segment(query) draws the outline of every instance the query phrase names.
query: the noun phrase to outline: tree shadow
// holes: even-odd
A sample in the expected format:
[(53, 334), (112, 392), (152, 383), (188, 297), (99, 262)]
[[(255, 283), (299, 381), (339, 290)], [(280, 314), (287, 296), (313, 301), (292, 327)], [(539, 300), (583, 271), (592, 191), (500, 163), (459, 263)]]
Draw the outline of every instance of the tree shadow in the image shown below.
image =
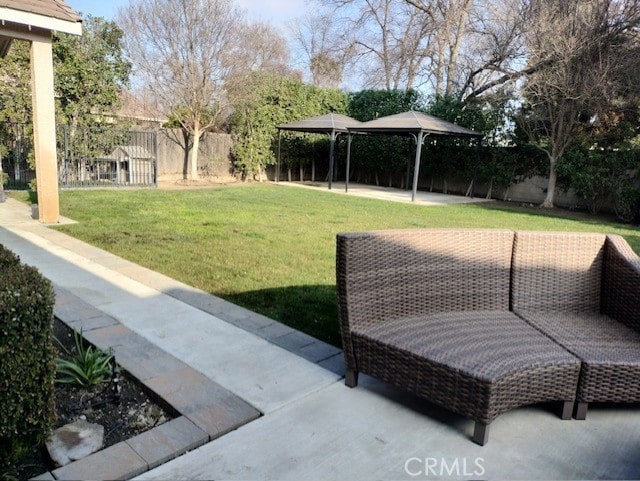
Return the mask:
[(335, 285), (304, 285), (302, 286), (292, 286), (251, 291), (227, 295), (223, 296), (226, 300), (276, 320), (337, 347), (341, 347), (341, 339), (339, 329), (336, 289)]

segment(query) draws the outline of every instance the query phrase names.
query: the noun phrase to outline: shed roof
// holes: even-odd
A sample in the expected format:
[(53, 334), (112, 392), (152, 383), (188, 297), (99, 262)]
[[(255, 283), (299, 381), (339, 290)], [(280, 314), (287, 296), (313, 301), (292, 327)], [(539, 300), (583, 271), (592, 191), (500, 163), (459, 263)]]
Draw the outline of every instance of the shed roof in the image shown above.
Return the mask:
[(143, 147), (138, 145), (118, 145), (107, 159), (120, 159), (120, 153), (127, 157), (135, 159), (152, 159), (153, 157), (149, 151)]
[(288, 130), (302, 132), (324, 133), (339, 132), (347, 132), (349, 128), (361, 125), (362, 123), (348, 116), (334, 113), (308, 118), (286, 124), (280, 125), (277, 128), (281, 130)]
[(422, 132), (435, 135), (459, 136), (468, 137), (483, 137), (483, 134), (421, 112), (411, 111), (383, 117), (348, 128), (350, 132), (389, 134), (414, 133)]

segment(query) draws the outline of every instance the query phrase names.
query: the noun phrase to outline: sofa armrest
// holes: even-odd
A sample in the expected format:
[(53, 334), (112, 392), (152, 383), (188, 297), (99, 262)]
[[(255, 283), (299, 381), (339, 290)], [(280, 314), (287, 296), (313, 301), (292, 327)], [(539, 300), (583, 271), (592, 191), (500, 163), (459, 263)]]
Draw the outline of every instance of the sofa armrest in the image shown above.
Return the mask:
[(603, 313), (615, 319), (640, 332), (640, 259), (625, 240), (620, 235), (608, 235), (605, 250), (604, 271), (602, 281), (602, 309)]

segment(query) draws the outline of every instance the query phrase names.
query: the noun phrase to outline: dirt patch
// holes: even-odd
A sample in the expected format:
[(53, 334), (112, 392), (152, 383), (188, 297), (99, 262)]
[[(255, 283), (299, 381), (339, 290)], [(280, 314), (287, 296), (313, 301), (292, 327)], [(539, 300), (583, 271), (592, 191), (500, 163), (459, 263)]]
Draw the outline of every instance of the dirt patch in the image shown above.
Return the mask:
[[(119, 369), (109, 382), (93, 388), (82, 388), (56, 382), (55, 399), (57, 420), (54, 429), (75, 421), (81, 419), (104, 426), (105, 439), (103, 449), (140, 434), (178, 416), (169, 406), (161, 406), (161, 401), (153, 397), (140, 382), (125, 371)], [(37, 446), (19, 463), (17, 477), (26, 480), (55, 468), (44, 446)], [(53, 334), (71, 354), (75, 352), (75, 344), (72, 330), (59, 320), (55, 320)]]
[(182, 190), (205, 189), (211, 189), (223, 187), (231, 185), (236, 186), (240, 186), (247, 185), (247, 183), (241, 181), (236, 178), (231, 176), (223, 178), (216, 177), (210, 178), (205, 178), (197, 180), (186, 180), (181, 177), (175, 176), (161, 176), (158, 180), (158, 188), (161, 190)]

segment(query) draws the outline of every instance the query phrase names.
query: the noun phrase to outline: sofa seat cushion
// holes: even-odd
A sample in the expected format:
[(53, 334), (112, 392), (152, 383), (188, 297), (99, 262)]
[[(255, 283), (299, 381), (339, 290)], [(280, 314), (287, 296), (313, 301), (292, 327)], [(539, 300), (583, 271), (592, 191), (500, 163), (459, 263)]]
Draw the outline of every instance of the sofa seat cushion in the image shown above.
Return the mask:
[(593, 312), (572, 313), (562, 312), (515, 311), (519, 315), (533, 326), (553, 339), (581, 360), (583, 364), (578, 389), (577, 398), (578, 402), (640, 402), (640, 333), (620, 322), (605, 315)]
[(500, 413), (515, 407), (545, 401), (574, 401), (580, 369), (580, 361), (540, 332), (509, 311), (463, 311), (431, 314), (367, 325), (352, 332), (352, 343), (358, 370), (411, 391), (460, 414), (468, 416), (478, 421), (489, 422)]

